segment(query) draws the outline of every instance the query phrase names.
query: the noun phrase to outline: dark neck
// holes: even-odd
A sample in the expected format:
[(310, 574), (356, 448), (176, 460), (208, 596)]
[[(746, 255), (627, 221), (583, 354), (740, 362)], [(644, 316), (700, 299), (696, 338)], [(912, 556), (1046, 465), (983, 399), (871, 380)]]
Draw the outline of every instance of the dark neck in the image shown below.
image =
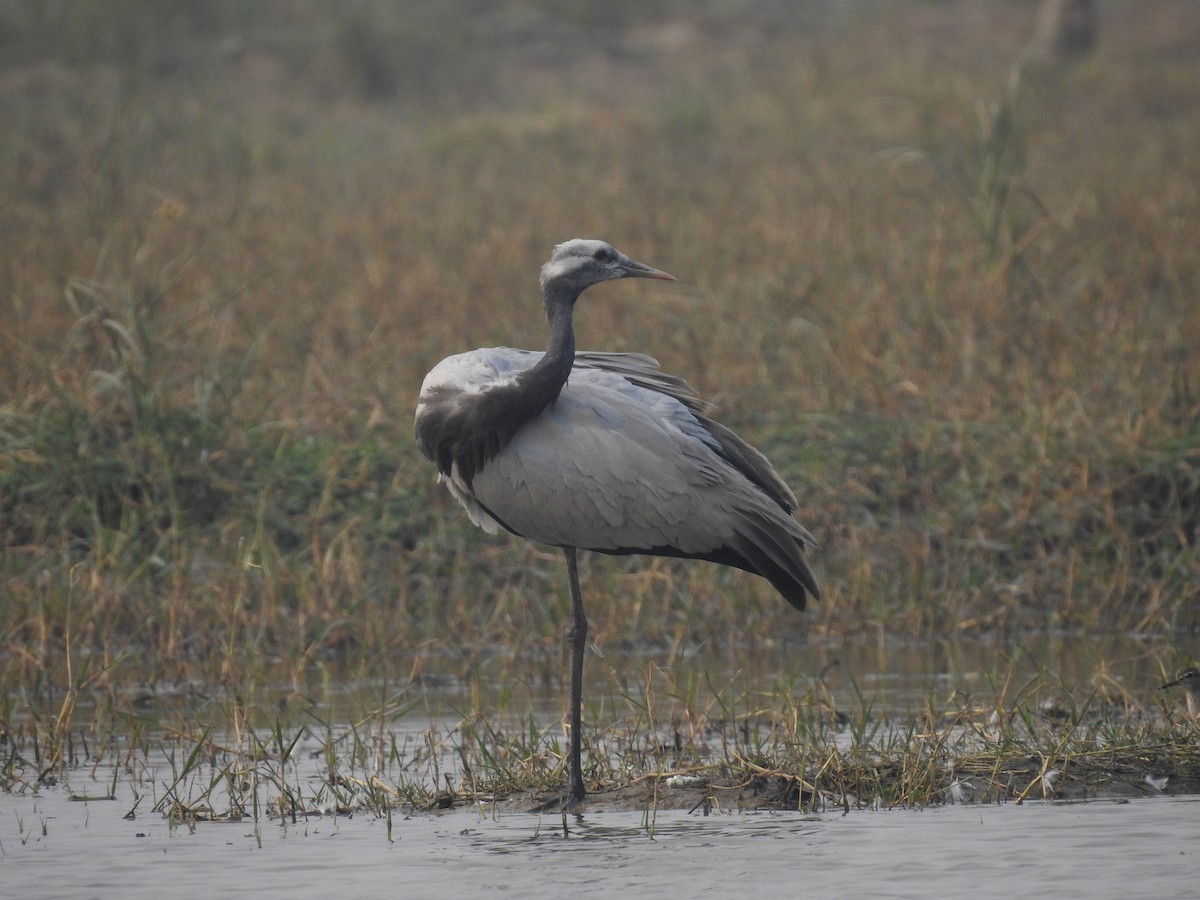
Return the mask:
[(518, 375), (514, 382), (471, 395), (453, 391), (440, 406), (436, 394), (428, 399), (428, 412), (417, 420), (417, 439), (424, 453), (435, 461), (444, 475), (456, 471), (469, 490), (476, 473), (505, 448), (519, 430), (540, 415), (556, 401), (571, 372), (575, 353), (572, 319), (573, 302), (579, 294), (544, 286), (545, 306), (550, 327), (550, 341), (546, 353), (535, 365)]
[(542, 359), (518, 378), (524, 415), (522, 423), (535, 417), (556, 400), (570, 374), (575, 354), (575, 343), (572, 320), (574, 302), (579, 292), (559, 289), (552, 284), (543, 286), (545, 309), (550, 329), (549, 345)]

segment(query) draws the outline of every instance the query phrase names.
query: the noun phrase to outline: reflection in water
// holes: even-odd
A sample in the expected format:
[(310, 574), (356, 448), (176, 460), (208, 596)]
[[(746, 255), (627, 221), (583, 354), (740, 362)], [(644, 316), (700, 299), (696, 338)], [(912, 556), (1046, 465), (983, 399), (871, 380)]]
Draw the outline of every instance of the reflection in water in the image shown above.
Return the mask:
[[(865, 703), (881, 718), (903, 718), (957, 694), (986, 703), (1005, 696), (1009, 700), (1032, 689), (1069, 693), (1081, 699), (1122, 699), (1152, 706), (1163, 700), (1156, 688), (1184, 661), (1168, 643), (1127, 635), (1081, 638), (1063, 635), (1030, 634), (1011, 638), (919, 641), (908, 639), (813, 641), (803, 644), (745, 645), (677, 647), (669, 650), (596, 646), (587, 663), (588, 695), (602, 705), (622, 707), (625, 697), (639, 697), (655, 686), (685, 692), (702, 704), (716, 693), (724, 698), (804, 694), (820, 678), (839, 708), (858, 709)], [(410, 714), (443, 717), (471, 712), (520, 718), (532, 713), (542, 721), (563, 716), (566, 666), (555, 648), (519, 656), (504, 647), (462, 656), (447, 652), (393, 661), (402, 678), (364, 682), (340, 677), (335, 665), (325, 664), (308, 692), (322, 707), (324, 718), (353, 721), (382, 705), (405, 708)]]
[(126, 822), (119, 804), (71, 804), (53, 790), (39, 798), (0, 796), (0, 859), (6, 896), (125, 897), (197, 896), (252, 891), (256, 898), (312, 896), (379, 897), (443, 897), (453, 890), (521, 897), (707, 895), (784, 888), (813, 896), (976, 897), (1051, 896), (1071, 897), (1190, 896), (1194, 893), (1200, 801), (1190, 798), (1042, 805), (956, 806), (918, 811), (831, 813), (814, 817), (774, 812), (704, 816), (659, 810), (652, 824), (644, 813), (598, 813), (570, 821), (570, 836), (563, 836), (560, 817), (519, 814), (493, 818), (470, 811), (414, 816), (394, 823), (391, 841), (381, 821), (370, 816), (312, 819), (302, 827), (265, 826), (257, 836), (248, 824), (202, 824), (193, 831), (169, 828), (160, 820)]
[[(198, 823), (192, 828), (172, 823), (154, 810), (154, 798), (165, 796), (183, 760), (165, 737), (155, 755), (137, 758), (141, 781), (114, 767), (113, 755), (97, 768), (71, 766), (62, 783), (33, 792), (0, 794), (0, 876), (4, 896), (108, 897), (196, 896), (252, 889), (257, 898), (335, 894), (354, 897), (441, 896), (454, 889), (519, 896), (705, 894), (782, 887), (817, 895), (976, 896), (1190, 896), (1194, 891), (1200, 800), (1161, 796), (1130, 802), (978, 804), (913, 811), (830, 811), (814, 815), (756, 812), (701, 814), (665, 809), (586, 813), (582, 818), (555, 816), (473, 809), (381, 819), (369, 813)], [(954, 696), (987, 707), (1001, 697), (1104, 698), (1151, 710), (1162, 701), (1162, 675), (1180, 662), (1162, 649), (1123, 635), (1106, 643), (1040, 636), (1017, 643), (959, 642), (696, 648), (669, 653), (599, 650), (589, 661), (591, 715), (605, 722), (652, 693), (713, 720), (778, 709), (778, 699), (808, 692), (821, 671), (831, 704), (881, 720), (918, 716)], [(324, 721), (359, 722), (383, 709), (398, 752), (440, 754), (441, 772), (457, 770), (452, 740), (435, 747), (429, 735), (449, 735), (473, 714), (553, 728), (562, 714), (558, 659), (521, 660), (499, 651), (465, 661), (447, 656), (396, 663), (421, 677), (349, 683), (330, 678), (312, 690)], [(323, 733), (298, 738), (294, 755), (304, 763), (286, 776), (301, 794), (326, 782)], [(216, 770), (202, 764), (191, 776), (203, 788)], [(242, 787), (219, 784), (213, 788), (213, 808), (228, 807), (220, 792)], [(116, 787), (116, 800), (78, 802), (72, 796), (100, 797)], [(173, 698), (164, 691), (149, 702), (169, 709)]]
[[(819, 681), (839, 709), (857, 710), (865, 706), (878, 718), (905, 718), (955, 696), (985, 703), (1022, 696), (1032, 689), (1071, 694), (1082, 700), (1121, 700), (1151, 707), (1173, 700), (1156, 689), (1186, 661), (1169, 643), (1128, 635), (1086, 638), (1033, 634), (1010, 639), (931, 640), (893, 639), (745, 645), (676, 647), (672, 649), (594, 647), (587, 663), (588, 692), (602, 714), (661, 687), (700, 706), (757, 696), (769, 705), (769, 698), (804, 695)], [(440, 720), (462, 718), (477, 713), (491, 719), (558, 721), (565, 711), (563, 695), (566, 666), (554, 647), (515, 656), (507, 646), (487, 651), (422, 653), (387, 661), (391, 674), (367, 678), (330, 660), (306, 673), (310, 683), (296, 685), (296, 671), (281, 662), (275, 691), (263, 688), (263, 698), (247, 713), (258, 718), (250, 723), (268, 729), (281, 719), (309, 723), (308, 710), (318, 712), (321, 721), (355, 722), (384, 711), (388, 719)], [(179, 710), (203, 723), (206, 704), (219, 728), (231, 697), (219, 687), (187, 683), (159, 686), (130, 700), (149, 722)], [(89, 697), (83, 694), (76, 703), (77, 719), (86, 718)], [(52, 695), (43, 714), (54, 715), (62, 699)]]

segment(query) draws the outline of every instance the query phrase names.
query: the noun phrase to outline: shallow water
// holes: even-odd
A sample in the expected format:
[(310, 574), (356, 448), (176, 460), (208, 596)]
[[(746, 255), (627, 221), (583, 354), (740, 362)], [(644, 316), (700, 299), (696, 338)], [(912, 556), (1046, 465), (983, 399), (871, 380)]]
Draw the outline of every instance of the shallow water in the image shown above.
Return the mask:
[(252, 891), (256, 898), (327, 896), (352, 897), (444, 897), (454, 889), (485, 896), (642, 896), (730, 894), (780, 887), (809, 896), (934, 897), (1062, 897), (1193, 896), (1200, 865), (1200, 798), (1163, 797), (1122, 802), (945, 807), (920, 811), (716, 814), (659, 811), (650, 825), (644, 813), (600, 812), (569, 820), (570, 836), (563, 836), (561, 816), (514, 814), (493, 818), (486, 811), (462, 810), (394, 820), (389, 841), (386, 821), (369, 816), (314, 818), (295, 826), (202, 823), (192, 832), (155, 818), (122, 819), (125, 808), (117, 802), (73, 803), (49, 789), (37, 798), (0, 796), (0, 880), (4, 897), (106, 898), (219, 896)]
[[(405, 816), (395, 812), (391, 824), (365, 811), (352, 816), (315, 815), (287, 825), (266, 817), (173, 826), (155, 807), (180, 763), (178, 745), (164, 740), (154, 752), (114, 771), (112, 754), (93, 772), (85, 764), (69, 767), (60, 782), (33, 792), (0, 794), (0, 898), (187, 897), (252, 892), (255, 897), (443, 897), (455, 889), (486, 896), (728, 895), (775, 887), (810, 896), (935, 897), (1063, 897), (1194, 896), (1200, 865), (1200, 798), (1158, 795), (1136, 800), (948, 806), (924, 810), (839, 810), (810, 814), (775, 812), (593, 811), (568, 819), (566, 836), (561, 816), (475, 808)], [(872, 718), (902, 717), (954, 692), (995, 697), (998, 683), (1060, 685), (1087, 694), (1099, 681), (1118, 686), (1149, 711), (1165, 700), (1157, 688), (1172, 651), (1126, 637), (1081, 644), (1050, 638), (1024, 641), (1020, 647), (971, 644), (842, 646), (676, 654), (669, 658), (643, 653), (596, 655), (589, 663), (589, 701), (603, 705), (648, 678), (736, 685), (735, 695), (750, 697), (804, 686), (836, 656), (841, 663), (827, 672), (827, 683), (839, 707), (869, 706)], [(381, 684), (335, 684), (321, 715), (340, 709), (345, 722), (374, 703), (411, 709), (387, 723), (401, 747), (417, 747), (431, 729), (446, 737), (443, 772), (456, 766), (452, 735), (460, 722), (454, 711), (475, 688), (450, 662), (423, 662), (423, 678), (397, 693)], [(547, 728), (561, 715), (562, 686), (536, 672), (522, 673), (499, 654), (471, 663), (496, 685), (519, 682), (528, 692), (497, 691), (510, 714), (535, 716)], [(323, 781), (320, 735), (299, 737), (288, 780), (308, 797)], [(215, 769), (201, 765), (183, 791), (193, 797), (202, 794)], [(162, 692), (148, 702), (168, 709), (175, 700)], [(229, 808), (221, 788), (211, 798), (214, 810)], [(116, 800), (72, 800), (113, 791)]]

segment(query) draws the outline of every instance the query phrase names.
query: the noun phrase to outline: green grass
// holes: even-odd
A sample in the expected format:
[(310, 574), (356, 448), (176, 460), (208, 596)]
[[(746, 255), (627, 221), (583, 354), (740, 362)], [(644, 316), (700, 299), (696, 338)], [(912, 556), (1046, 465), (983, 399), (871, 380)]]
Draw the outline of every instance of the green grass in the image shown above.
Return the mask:
[[(383, 4), (359, 3), (349, 18), (286, 4), (165, 6), (149, 17), (130, 4), (0, 8), (11, 39), (0, 74), (0, 230), (0, 689), (9, 731), (18, 713), (52, 717), (84, 685), (281, 682), (307, 686), (333, 661), (351, 677), (374, 678), (417, 649), (463, 656), (501, 645), (533, 657), (554, 655), (566, 616), (561, 561), (544, 549), (480, 535), (439, 488), (410, 438), (414, 399), (424, 372), (442, 356), (479, 345), (539, 346), (544, 340), (536, 270), (557, 240), (598, 235), (681, 278), (679, 287), (626, 285), (589, 291), (577, 315), (580, 347), (650, 352), (716, 402), (718, 416), (767, 451), (801, 499), (801, 519), (824, 545), (813, 561), (827, 596), (801, 619), (755, 578), (709, 566), (641, 559), (585, 561), (585, 591), (597, 649), (893, 636), (924, 638), (1046, 630), (1149, 633), (1177, 658), (1200, 625), (1200, 314), (1197, 67), (1180, 42), (1200, 30), (1200, 17), (1187, 2), (1106, 7), (1100, 50), (1071, 69), (1025, 62), (1031, 19), (1021, 3), (960, 15), (956, 5), (863, 3), (803, 11), (768, 3), (763, 28), (738, 29), (729, 6), (629, 8), (620, 23), (525, 3), (526, 20), (476, 19), (466, 3), (404, 17)], [(62, 725), (45, 725), (41, 761), (61, 758), (71, 707)], [(424, 82), (430, 34), (442, 41), (435, 84)]]

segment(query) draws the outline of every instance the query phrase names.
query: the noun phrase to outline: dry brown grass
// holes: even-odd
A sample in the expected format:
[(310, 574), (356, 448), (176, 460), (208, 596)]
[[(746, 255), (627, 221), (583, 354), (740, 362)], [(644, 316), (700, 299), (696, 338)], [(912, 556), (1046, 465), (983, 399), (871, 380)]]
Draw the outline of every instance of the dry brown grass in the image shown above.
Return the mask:
[[(237, 31), (237, 53), (199, 26), (159, 56), (81, 58), (51, 50), (0, 72), (0, 216), (4, 330), (0, 336), (0, 630), (8, 689), (85, 654), (98, 674), (146, 666), (153, 681), (192, 665), (202, 678), (233, 678), (265, 651), (300, 671), (332, 653), (366, 670), (419, 643), (552, 645), (562, 624), (559, 562), (539, 548), (481, 538), (435, 486), (409, 437), (413, 401), (423, 373), (442, 355), (483, 344), (541, 345), (536, 269), (557, 240), (597, 235), (682, 278), (674, 294), (632, 286), (589, 293), (578, 317), (580, 347), (649, 351), (717, 402), (720, 416), (768, 451), (802, 499), (802, 518), (826, 547), (814, 560), (828, 596), (803, 620), (781, 609), (767, 587), (737, 573), (652, 560), (589, 564), (589, 608), (599, 644), (880, 633), (938, 634), (1047, 628), (1172, 632), (1197, 628), (1200, 508), (1200, 277), (1200, 86), (1194, 52), (1200, 17), (1188, 2), (1107, 6), (1099, 49), (1075, 69), (1015, 68), (1033, 24), (1026, 4), (922, 4), (805, 24), (732, 30), (720, 19), (638, 16), (589, 45), (589, 23), (572, 24), (570, 53), (542, 56), (500, 42), (480, 84), (479, 61), (435, 88), (347, 53), (372, 32), (323, 31), (324, 11), (287, 38), (270, 6)], [(369, 4), (383, 35), (405, 26)]]

